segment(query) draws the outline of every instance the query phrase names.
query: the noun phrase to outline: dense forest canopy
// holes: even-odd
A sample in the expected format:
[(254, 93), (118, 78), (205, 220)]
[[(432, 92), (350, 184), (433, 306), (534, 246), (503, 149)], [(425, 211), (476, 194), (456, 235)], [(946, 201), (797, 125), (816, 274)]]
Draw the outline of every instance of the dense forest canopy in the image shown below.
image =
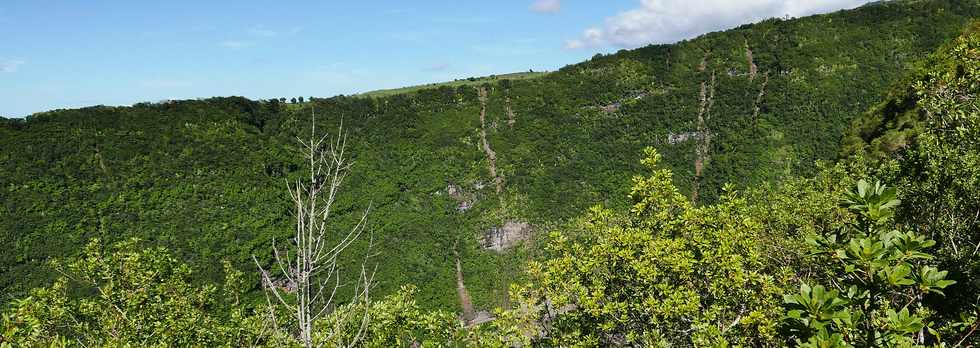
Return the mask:
[[(491, 308), (507, 290), (506, 270), (519, 256), (481, 251), (478, 240), (483, 231), (513, 219), (544, 226), (563, 220), (596, 203), (622, 204), (629, 174), (638, 172), (635, 157), (646, 145), (659, 147), (680, 188), (689, 194), (696, 176), (695, 162), (701, 163), (698, 189), (701, 200), (715, 201), (724, 182), (740, 187), (814, 172), (814, 160), (835, 158), (838, 140), (854, 114), (880, 100), (880, 91), (917, 60), (953, 36), (980, 7), (969, 1), (929, 1), (883, 4), (848, 11), (791, 20), (774, 19), (672, 45), (658, 45), (596, 58), (536, 79), (500, 81), (488, 85), (486, 134), (505, 188), (499, 196), (493, 191), (485, 154), (479, 146), (480, 104), (475, 87), (441, 88), (379, 98), (334, 97), (301, 104), (228, 98), (50, 111), (7, 122), (0, 130), (4, 216), (0, 287), (15, 294), (50, 279), (42, 264), (48, 259), (71, 255), (94, 236), (113, 241), (137, 236), (175, 251), (204, 275), (217, 279), (215, 259), (227, 259), (244, 268), (250, 255), (266, 251), (272, 238), (288, 231), (289, 217), (281, 183), (301, 166), (290, 154), (295, 134), (306, 128), (314, 108), (324, 130), (343, 121), (352, 134), (355, 174), (343, 202), (351, 212), (372, 201), (376, 207), (372, 222), (383, 260), (399, 254), (401, 262), (380, 264), (388, 290), (407, 282), (418, 284), (423, 303), (454, 308), (451, 245), (460, 238), (465, 267), (471, 275), (468, 286), (481, 306)], [(460, 187), (474, 208), (457, 214), (457, 202), (445, 192), (450, 184)]]
[[(379, 95), (255, 101), (234, 97), (51, 111), (20, 119), (0, 119), (0, 230), (0, 284), (9, 302), (1, 342), (40, 344), (83, 337), (87, 343), (111, 345), (149, 339), (162, 345), (297, 344), (269, 330), (261, 282), (253, 261), (270, 266), (272, 240), (288, 240), (294, 223), (284, 182), (301, 178), (307, 169), (294, 138), (309, 132), (314, 113), (318, 130), (346, 129), (354, 167), (335, 206), (337, 229), (350, 228), (369, 206), (368, 237), (353, 243), (344, 267), (354, 270), (367, 255), (378, 268), (375, 301), (352, 302), (333, 311), (312, 339), (324, 344), (407, 345), (416, 342), (451, 345), (738, 345), (891, 346), (975, 342), (977, 298), (980, 294), (980, 221), (979, 109), (980, 37), (971, 19), (980, 15), (980, 2), (935, 0), (883, 2), (841, 12), (795, 19), (774, 19), (669, 45), (656, 45), (604, 55), (535, 78), (499, 79)], [(112, 323), (98, 308), (142, 290), (146, 306), (123, 301), (120, 310), (148, 316)], [(493, 312), (494, 321), (464, 329), (454, 313), (474, 310)], [(346, 320), (360, 312), (372, 313), (370, 325), (360, 327)], [(112, 281), (160, 286), (104, 289)], [(523, 244), (493, 245), (513, 232)], [(153, 316), (173, 312), (165, 324), (153, 323)], [(121, 337), (97, 330), (120, 327)]]

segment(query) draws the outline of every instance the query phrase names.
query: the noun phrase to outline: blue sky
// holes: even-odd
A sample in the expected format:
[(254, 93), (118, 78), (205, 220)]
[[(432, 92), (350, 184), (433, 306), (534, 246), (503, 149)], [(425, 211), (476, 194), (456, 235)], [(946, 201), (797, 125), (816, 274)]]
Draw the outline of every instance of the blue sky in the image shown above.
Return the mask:
[(374, 1), (259, 1), (255, 0), (213, 1), (168, 0), (160, 1), (108, 0), (5, 0), (0, 3), (0, 117), (18, 117), (56, 108), (96, 105), (126, 105), (143, 101), (237, 95), (253, 98), (329, 96), (515, 71), (550, 70), (587, 59), (596, 53), (678, 40), (774, 16), (799, 16), (858, 6), (863, 0), (624, 0)]

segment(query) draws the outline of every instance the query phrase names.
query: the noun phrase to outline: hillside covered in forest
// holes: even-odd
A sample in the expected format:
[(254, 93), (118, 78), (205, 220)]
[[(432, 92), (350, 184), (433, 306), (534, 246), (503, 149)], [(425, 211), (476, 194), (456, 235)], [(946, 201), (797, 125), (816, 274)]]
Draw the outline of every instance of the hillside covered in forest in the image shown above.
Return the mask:
[[(427, 341), (485, 346), (544, 345), (706, 345), (722, 342), (753, 346), (838, 340), (860, 346), (940, 342), (944, 334), (959, 337), (978, 324), (965, 317), (978, 292), (978, 193), (976, 77), (980, 75), (976, 24), (980, 3), (960, 0), (878, 2), (850, 10), (795, 19), (771, 19), (673, 44), (655, 45), (604, 55), (545, 74), (510, 79), (506, 76), (372, 94), (296, 100), (230, 97), (47, 111), (21, 119), (0, 119), (0, 291), (12, 310), (0, 328), (18, 328), (0, 342), (31, 342), (17, 316), (35, 318), (39, 329), (58, 311), (34, 308), (29, 299), (92, 291), (67, 289), (66, 272), (113, 272), (135, 260), (160, 258), (146, 274), (174, 272), (172, 290), (221, 296), (235, 284), (235, 304), (203, 298), (178, 306), (231, 314), (190, 314), (173, 320), (191, 330), (226, 330), (214, 336), (198, 331), (165, 344), (283, 344), (284, 337), (253, 338), (265, 299), (257, 264), (268, 269), (274, 265), (273, 242), (290, 240), (296, 222), (288, 184), (310, 175), (297, 138), (307, 139), (313, 121), (320, 132), (347, 131), (347, 152), (354, 164), (333, 208), (332, 230), (351, 229), (368, 210), (364, 234), (346, 252), (339, 268), (356, 275), (363, 260), (376, 269), (372, 298), (385, 300), (363, 306), (393, 327), (370, 327), (377, 346)], [(474, 322), (474, 310), (497, 319), (471, 331), (457, 325), (460, 311), (465, 324)], [(316, 338), (338, 345), (350, 325), (334, 316), (340, 335)], [(83, 329), (53, 324), (59, 340)], [(335, 313), (360, 310), (357, 303)]]
[[(0, 134), (2, 225), (0, 271), (4, 291), (13, 295), (49, 280), (44, 262), (73, 254), (92, 237), (112, 241), (138, 237), (173, 250), (207, 277), (220, 271), (214, 260), (227, 260), (246, 270), (252, 254), (267, 258), (272, 237), (289, 235), (290, 218), (283, 179), (297, 175), (302, 159), (294, 155), (295, 136), (308, 128), (314, 110), (321, 128), (332, 129), (342, 121), (349, 134), (356, 165), (341, 202), (344, 212), (356, 213), (372, 202), (371, 229), (375, 235), (383, 290), (405, 283), (419, 284), (423, 303), (443, 308), (456, 307), (453, 246), (458, 240), (467, 285), (480, 307), (490, 308), (501, 301), (524, 255), (519, 251), (500, 254), (480, 247), (485, 233), (510, 221), (525, 223), (541, 233), (599, 202), (622, 207), (630, 176), (641, 171), (636, 162), (645, 146), (658, 147), (683, 193), (709, 203), (717, 199), (724, 182), (742, 187), (815, 173), (815, 161), (836, 159), (841, 137), (855, 115), (882, 99), (884, 90), (917, 61), (959, 32), (968, 19), (980, 13), (980, 7), (969, 1), (918, 1), (870, 5), (854, 10), (791, 20), (773, 19), (671, 45), (656, 45), (594, 58), (537, 79), (497, 81), (479, 86), (446, 87), (376, 98), (341, 96), (299, 104), (226, 98), (52, 111), (4, 121)], [(495, 156), (489, 157), (482, 145), (481, 133)]]

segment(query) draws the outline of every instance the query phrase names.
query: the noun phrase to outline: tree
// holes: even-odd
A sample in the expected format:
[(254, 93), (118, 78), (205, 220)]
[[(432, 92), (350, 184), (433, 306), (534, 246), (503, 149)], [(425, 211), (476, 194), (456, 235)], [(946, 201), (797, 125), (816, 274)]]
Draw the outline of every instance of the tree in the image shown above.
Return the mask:
[[(939, 243), (950, 268), (970, 278), (980, 278), (980, 258), (976, 257), (980, 248), (980, 148), (976, 145), (980, 136), (980, 74), (980, 23), (967, 30), (967, 34), (951, 43), (944, 54), (934, 58), (934, 64), (924, 78), (914, 84), (916, 112), (925, 117), (925, 131), (918, 136), (913, 146), (900, 160), (900, 172), (906, 178), (902, 189), (907, 192), (903, 196), (910, 204), (904, 210), (907, 222), (922, 226)], [(959, 293), (975, 306), (980, 295), (980, 284), (974, 283)]]
[(191, 283), (191, 269), (162, 248), (145, 248), (139, 240), (133, 239), (107, 246), (96, 238), (88, 243), (81, 256), (63, 266), (55, 265), (63, 274), (51, 286), (32, 290), (29, 296), (15, 301), (9, 311), (0, 318), (0, 347), (23, 346), (238, 346), (260, 342), (261, 329), (240, 310), (226, 317), (216, 315), (216, 309), (237, 308), (238, 275), (226, 264), (228, 278), (221, 290), (213, 285), (198, 286)]
[(402, 286), (399, 291), (378, 301), (352, 303), (341, 306), (323, 320), (323, 325), (334, 328), (333, 332), (340, 333), (331, 337), (325, 337), (318, 341), (328, 346), (341, 346), (354, 340), (354, 336), (362, 331), (360, 323), (345, 319), (351, 316), (358, 316), (367, 310), (370, 314), (371, 320), (367, 327), (363, 329), (363, 346), (372, 347), (402, 347), (417, 346), (426, 347), (465, 346), (466, 333), (461, 321), (450, 312), (421, 308), (414, 298), (416, 291), (415, 286)]
[(898, 223), (919, 227), (920, 232), (937, 242), (936, 256), (942, 266), (963, 281), (953, 286), (944, 302), (950, 313), (958, 313), (959, 308), (980, 306), (980, 282), (967, 280), (980, 278), (980, 260), (977, 256), (980, 249), (980, 148), (975, 144), (980, 135), (980, 56), (980, 22), (967, 27), (961, 36), (949, 42), (922, 62), (893, 88), (886, 99), (861, 117), (855, 118), (849, 135), (844, 138), (844, 155), (861, 154), (865, 157), (883, 161), (883, 177), (893, 177), (904, 204), (897, 208), (896, 219)]
[(299, 103), (303, 103), (304, 101), (304, 97), (300, 96), (299, 98), (298, 96), (298, 101)]
[(863, 180), (858, 183), (856, 192), (848, 192), (841, 204), (856, 215), (856, 221), (842, 231), (810, 236), (809, 241), (813, 248), (814, 262), (831, 265), (836, 271), (830, 290), (821, 285), (800, 284), (800, 293), (785, 295), (788, 323), (799, 336), (798, 344), (807, 347), (873, 347), (924, 344), (927, 333), (937, 332), (927, 324), (931, 311), (923, 305), (924, 297), (931, 294), (943, 295), (942, 289), (956, 282), (945, 278), (947, 273), (929, 264), (934, 257), (925, 251), (936, 242), (911, 231), (899, 231), (892, 222), (895, 209), (900, 203), (893, 188), (887, 188), (879, 182), (872, 185)]
[(553, 257), (543, 262), (533, 262), (528, 266), (531, 283), (515, 292), (514, 298), (525, 299), (522, 306), (500, 316), (511, 323), (500, 323), (503, 341), (525, 344), (535, 342), (559, 346), (655, 345), (702, 346), (723, 344), (742, 345), (764, 345), (774, 343), (781, 312), (778, 287), (765, 261), (765, 255), (756, 238), (763, 228), (759, 223), (739, 213), (746, 203), (730, 187), (719, 204), (701, 207), (693, 206), (673, 185), (671, 170), (659, 168), (661, 156), (650, 147), (643, 162), (653, 173), (648, 177), (635, 176), (630, 197), (634, 205), (626, 214), (599, 207), (592, 208), (585, 217), (575, 223), (571, 233), (554, 233), (548, 248)]
[[(281, 278), (274, 280), (264, 266), (253, 255), (253, 260), (260, 271), (267, 294), (271, 294), (281, 306), (294, 316), (296, 337), (307, 348), (314, 346), (314, 333), (318, 331), (318, 320), (325, 318), (337, 304), (336, 296), (342, 286), (340, 258), (342, 253), (364, 233), (370, 207), (364, 211), (357, 223), (345, 233), (339, 236), (328, 234), (338, 228), (333, 221), (333, 206), (340, 188), (349, 173), (352, 164), (346, 157), (347, 135), (340, 126), (336, 136), (329, 140), (327, 135), (319, 136), (316, 131), (316, 120), (314, 111), (309, 139), (300, 141), (304, 158), (309, 165), (308, 176), (286, 185), (293, 203), (293, 214), (296, 219), (294, 236), (289, 244), (279, 247), (273, 239), (274, 264)], [(350, 336), (348, 341), (338, 342), (334, 340), (344, 337), (342, 332), (329, 331), (321, 338), (340, 346), (353, 345), (361, 341), (369, 319), (369, 311), (365, 310), (359, 315), (349, 315), (341, 317), (343, 321), (351, 321), (358, 324), (356, 333)], [(374, 271), (369, 271), (362, 262), (359, 278), (354, 284), (353, 294), (350, 302), (367, 304), (374, 279)], [(345, 323), (333, 327), (346, 327)], [(274, 318), (276, 312), (270, 312)]]

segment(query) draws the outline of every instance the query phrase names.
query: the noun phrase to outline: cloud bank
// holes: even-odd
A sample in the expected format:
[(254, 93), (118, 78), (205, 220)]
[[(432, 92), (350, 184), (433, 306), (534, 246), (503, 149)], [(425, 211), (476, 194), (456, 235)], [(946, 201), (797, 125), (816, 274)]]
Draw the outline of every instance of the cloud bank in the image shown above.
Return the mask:
[(565, 46), (570, 49), (605, 46), (632, 48), (653, 43), (670, 43), (695, 37), (700, 34), (725, 29), (774, 17), (798, 17), (856, 7), (868, 2), (867, 0), (675, 0), (642, 0), (639, 7), (606, 19), (604, 24), (587, 28), (579, 38), (566, 41)]

